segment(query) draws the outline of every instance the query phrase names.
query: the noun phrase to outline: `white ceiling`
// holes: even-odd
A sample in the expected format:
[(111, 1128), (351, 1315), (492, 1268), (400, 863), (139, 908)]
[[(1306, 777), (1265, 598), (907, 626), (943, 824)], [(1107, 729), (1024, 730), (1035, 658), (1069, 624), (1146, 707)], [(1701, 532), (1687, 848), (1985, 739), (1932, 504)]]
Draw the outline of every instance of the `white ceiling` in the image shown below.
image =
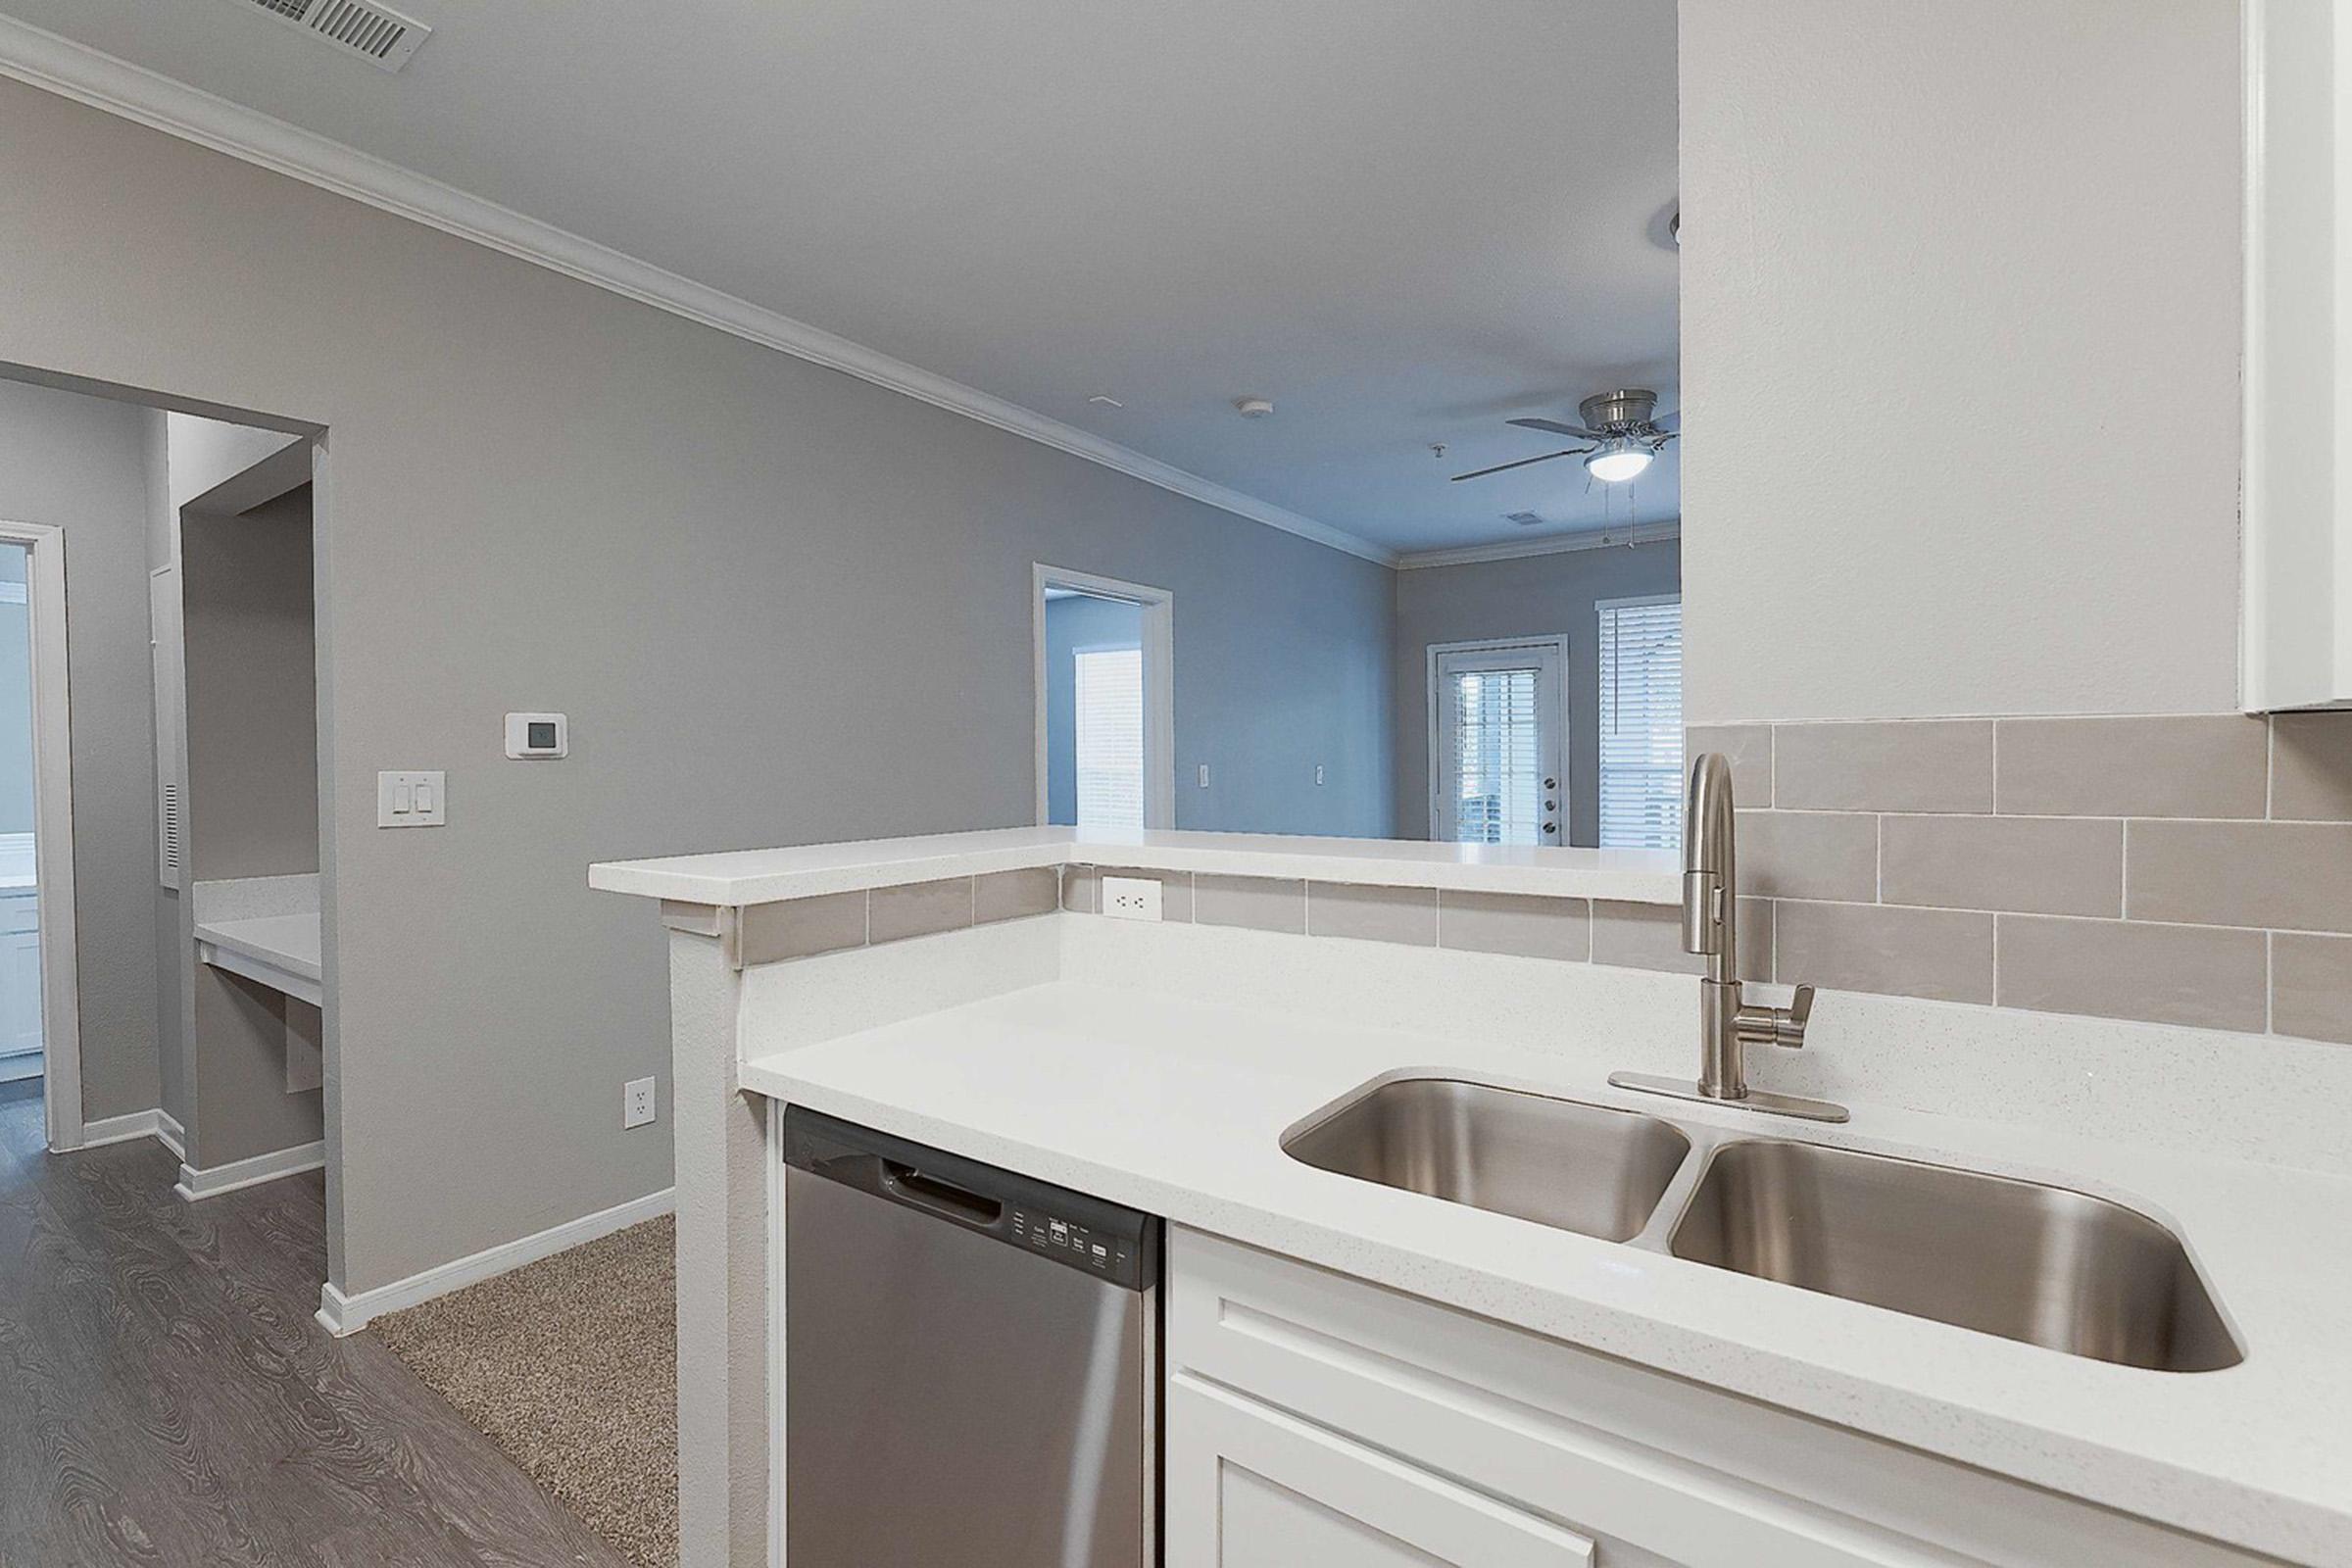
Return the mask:
[[(270, 21), (246, 0), (0, 0), (2, 12), (1394, 550), (1426, 552), (1677, 517), (1680, 489), (1672, 452), (1634, 487), (1591, 487), (1573, 460), (1455, 486), (1446, 475), (1567, 445), (1500, 422), (1520, 414), (1572, 417), (1578, 397), (1618, 384), (1650, 385), (1677, 409), (1676, 257), (1660, 240), (1676, 184), (1675, 8), (1670, 0), (1194, 0), (1159, 6), (1029, 0), (949, 5), (844, 0), (697, 0), (582, 6), (577, 0), (402, 0), (437, 30), (404, 72), (390, 76)], [(1274, 398), (1275, 416), (1245, 422), (1230, 406), (1241, 395)], [(1523, 509), (1546, 519), (1535, 530), (1502, 519)]]

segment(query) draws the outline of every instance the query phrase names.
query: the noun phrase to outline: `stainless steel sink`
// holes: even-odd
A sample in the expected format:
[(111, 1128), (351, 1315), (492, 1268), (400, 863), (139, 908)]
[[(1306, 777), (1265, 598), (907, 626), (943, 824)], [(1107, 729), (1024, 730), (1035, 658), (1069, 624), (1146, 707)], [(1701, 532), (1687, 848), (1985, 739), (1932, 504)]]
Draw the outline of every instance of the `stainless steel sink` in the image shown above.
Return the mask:
[(1292, 1157), (1322, 1169), (1616, 1242), (1632, 1238), (1644, 1227), (1692, 1146), (1673, 1124), (1642, 1114), (1449, 1078), (1395, 1080), (1348, 1102), (1287, 1137), (1282, 1146)]
[(2162, 1224), (2128, 1207), (2079, 1192), (1886, 1156), (1788, 1142), (1740, 1140), (1717, 1148), (1669, 1243), (1672, 1255), (2080, 1355), (2140, 1368), (2190, 1373), (2230, 1367), (2244, 1357), (2180, 1240)]

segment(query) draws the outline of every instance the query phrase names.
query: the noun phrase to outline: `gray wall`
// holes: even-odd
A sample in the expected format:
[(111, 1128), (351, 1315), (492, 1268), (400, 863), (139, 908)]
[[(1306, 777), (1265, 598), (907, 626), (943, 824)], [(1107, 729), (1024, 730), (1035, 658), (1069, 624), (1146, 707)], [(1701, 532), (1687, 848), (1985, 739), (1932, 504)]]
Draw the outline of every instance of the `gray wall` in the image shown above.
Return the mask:
[(74, 851), (84, 1118), (94, 1120), (159, 1104), (155, 809), (147, 571), (146, 415), (135, 407), (0, 380), (0, 517), (64, 527), (69, 598), (68, 651), (75, 840)]
[(1427, 729), (1427, 650), (1432, 644), (1564, 633), (1569, 639), (1569, 843), (1588, 847), (1597, 842), (1597, 601), (1680, 591), (1679, 541), (1671, 540), (1486, 563), (1401, 570), (1396, 573), (1396, 836), (1420, 839), (1429, 837), (1429, 766)]
[[(1033, 817), (1032, 564), (1152, 582), (1176, 593), (1179, 751), (1219, 761), (1236, 746), (1262, 749), (1264, 768), (1225, 767), (1219, 791), (1180, 793), (1179, 820), (1371, 833), (1389, 822), (1391, 572), (1043, 447), (10, 81), (0, 84), (0, 188), (37, 220), (0, 229), (0, 359), (326, 426), (317, 539), (328, 896), (330, 1207), (335, 1283), (362, 1290), (668, 1185), (669, 1128), (620, 1131), (621, 1083), (667, 1067), (664, 945), (650, 906), (584, 889), (592, 859), (1025, 822)], [(403, 766), (448, 769), (449, 826), (388, 833), (374, 828), (374, 772)], [(502, 760), (501, 714), (542, 707), (570, 713), (572, 756), (559, 764)], [(1329, 763), (1333, 785), (1272, 810), (1263, 787)]]
[[(0, 602), (0, 833), (26, 833), (35, 830), (28, 605), (18, 602)], [(27, 552), (22, 545), (0, 544), (0, 583), (25, 584)]]
[(1049, 600), (1045, 605), (1049, 822), (1063, 825), (1076, 824), (1075, 722), (1075, 654), (1081, 649), (1141, 647), (1143, 609), (1133, 604), (1085, 596)]
[(189, 845), (192, 876), (204, 880), (296, 874), (318, 870), (317, 701), (311, 487), (306, 486), (240, 516), (183, 515), (181, 541), (189, 760)]

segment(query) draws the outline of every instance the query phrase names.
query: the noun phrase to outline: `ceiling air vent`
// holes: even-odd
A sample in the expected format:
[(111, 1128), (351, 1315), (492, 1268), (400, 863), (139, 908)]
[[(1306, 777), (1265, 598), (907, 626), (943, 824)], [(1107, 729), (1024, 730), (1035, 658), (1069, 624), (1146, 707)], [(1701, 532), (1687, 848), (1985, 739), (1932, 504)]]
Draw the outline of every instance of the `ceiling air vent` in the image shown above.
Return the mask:
[(265, 13), (358, 55), (388, 72), (399, 71), (431, 32), (431, 27), (368, 0), (248, 0)]
[(1529, 527), (1539, 525), (1544, 519), (1537, 513), (1523, 511), (1505, 514), (1505, 519), (1520, 527)]

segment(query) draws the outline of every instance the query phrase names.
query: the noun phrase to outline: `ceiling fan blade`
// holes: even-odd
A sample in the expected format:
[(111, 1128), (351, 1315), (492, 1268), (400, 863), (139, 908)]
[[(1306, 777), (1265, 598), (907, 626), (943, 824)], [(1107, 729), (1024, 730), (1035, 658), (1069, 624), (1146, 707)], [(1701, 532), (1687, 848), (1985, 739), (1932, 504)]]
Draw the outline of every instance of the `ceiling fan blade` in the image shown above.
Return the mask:
[(1547, 462), (1560, 458), (1582, 455), (1591, 448), (1577, 448), (1496, 466), (1454, 476), (1451, 482), (1458, 482), (1511, 469)]
[(1601, 433), (1581, 427), (1544, 418), (1529, 417), (1506, 420), (1508, 424), (1519, 427), (1535, 429), (1584, 440), (1598, 440), (1604, 438)]

